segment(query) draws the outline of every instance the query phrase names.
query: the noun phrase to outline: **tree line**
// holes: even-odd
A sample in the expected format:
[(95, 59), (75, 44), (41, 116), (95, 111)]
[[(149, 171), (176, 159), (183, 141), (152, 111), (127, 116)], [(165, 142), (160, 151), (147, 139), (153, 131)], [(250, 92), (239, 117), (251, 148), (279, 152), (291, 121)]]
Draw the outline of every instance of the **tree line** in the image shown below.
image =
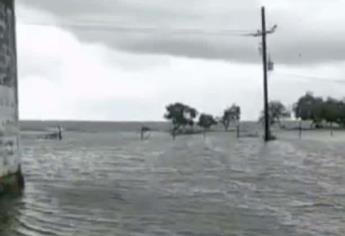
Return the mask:
[(296, 118), (303, 120), (311, 120), (313, 124), (316, 128), (322, 128), (322, 125), (325, 121), (331, 125), (336, 124), (342, 127), (345, 127), (345, 99), (340, 100), (330, 97), (325, 100), (321, 97), (314, 96), (311, 92), (308, 92), (298, 100), (293, 109)]
[(222, 116), (218, 118), (210, 114), (204, 113), (200, 113), (194, 108), (188, 105), (181, 103), (177, 102), (166, 106), (166, 112), (164, 116), (167, 120), (171, 121), (173, 126), (171, 131), (173, 136), (174, 136), (180, 133), (186, 133), (188, 129), (193, 131), (194, 126), (196, 125), (202, 128), (206, 132), (213, 126), (218, 124), (222, 124), (225, 130), (227, 131), (232, 123), (236, 124), (240, 121), (241, 113), (241, 109), (239, 105), (233, 104), (232, 106), (225, 109)]
[[(273, 101), (269, 102), (269, 121), (270, 125), (277, 124), (281, 125), (281, 120), (285, 118), (291, 118), (292, 114), (294, 114), (295, 118), (305, 121), (312, 121), (312, 125), (316, 128), (322, 128), (322, 125), (326, 122), (331, 125), (335, 124), (345, 128), (345, 99), (340, 100), (330, 97), (323, 99), (322, 97), (314, 96), (312, 92), (307, 92), (306, 94), (300, 97), (290, 110), (280, 101)], [(216, 117), (210, 114), (201, 112), (200, 114), (197, 109), (185, 104), (177, 102), (167, 105), (164, 117), (171, 122), (173, 126), (171, 131), (174, 136), (180, 133), (186, 133), (189, 129), (193, 134), (195, 125), (201, 128), (206, 132), (214, 125), (220, 124), (224, 127), (225, 131), (228, 131), (231, 124), (238, 125), (241, 118), (241, 108), (236, 103), (224, 110), (221, 117)], [(264, 112), (261, 112), (259, 121), (264, 121)]]
[[(314, 96), (312, 92), (307, 92), (305, 95), (301, 96), (293, 106), (292, 110), (290, 110), (284, 105), (279, 101), (273, 101), (269, 102), (269, 122), (271, 125), (276, 124), (280, 125), (283, 118), (291, 118), (291, 115), (294, 114), (295, 118), (304, 121), (311, 121), (312, 126), (316, 128), (322, 128), (323, 124), (327, 123), (331, 125), (336, 124), (340, 126), (345, 128), (345, 99), (341, 100), (330, 97), (323, 99), (322, 97)], [(261, 112), (260, 121), (263, 121), (264, 117), (264, 112)]]

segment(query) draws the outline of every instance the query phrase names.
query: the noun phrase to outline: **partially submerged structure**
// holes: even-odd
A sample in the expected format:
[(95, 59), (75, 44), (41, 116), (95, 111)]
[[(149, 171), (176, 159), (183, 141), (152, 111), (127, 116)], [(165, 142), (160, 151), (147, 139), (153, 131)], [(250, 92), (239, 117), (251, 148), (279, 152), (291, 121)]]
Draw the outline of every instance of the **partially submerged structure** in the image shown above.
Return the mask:
[(0, 194), (7, 192), (19, 192), (24, 186), (24, 182), (20, 167), (19, 146), (19, 133), (18, 110), (18, 95), (17, 72), (16, 42), (15, 27), (15, 21), (14, 0), (0, 0)]

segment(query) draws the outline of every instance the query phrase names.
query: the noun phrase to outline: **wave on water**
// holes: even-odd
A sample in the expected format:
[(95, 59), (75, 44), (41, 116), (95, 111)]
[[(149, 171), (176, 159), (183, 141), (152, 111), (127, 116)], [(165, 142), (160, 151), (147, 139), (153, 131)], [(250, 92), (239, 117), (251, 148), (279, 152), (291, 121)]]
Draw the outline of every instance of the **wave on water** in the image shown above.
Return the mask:
[[(260, 138), (236, 140), (234, 133), (214, 132), (206, 135), (178, 136), (174, 142), (168, 133), (154, 133), (151, 138), (141, 142), (136, 131), (120, 132), (82, 132), (68, 131), (62, 141), (40, 140), (24, 137), (22, 141), (23, 159), (23, 168), (28, 186), (20, 199), (0, 200), (0, 236), (41, 236), (46, 235), (73, 236), (126, 235), (268, 235), (325, 235), (330, 232), (334, 235), (343, 235), (345, 217), (342, 213), (345, 207), (344, 193), (345, 171), (345, 162), (340, 156), (342, 146), (337, 141), (327, 142), (316, 139), (294, 140), (291, 133), (281, 133), (279, 140), (265, 145)], [(329, 155), (323, 155), (326, 147)]]

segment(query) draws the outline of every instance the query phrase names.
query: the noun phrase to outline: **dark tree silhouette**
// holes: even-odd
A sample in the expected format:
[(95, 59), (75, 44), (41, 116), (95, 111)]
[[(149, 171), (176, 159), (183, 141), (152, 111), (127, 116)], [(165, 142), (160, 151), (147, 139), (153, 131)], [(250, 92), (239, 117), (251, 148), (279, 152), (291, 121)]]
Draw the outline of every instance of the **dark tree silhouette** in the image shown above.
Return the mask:
[(240, 107), (235, 104), (232, 105), (232, 106), (224, 110), (224, 112), (222, 118), (220, 119), (220, 123), (222, 123), (226, 131), (228, 130), (231, 123), (237, 123), (240, 119), (241, 114), (241, 110)]
[(171, 104), (166, 107), (167, 112), (164, 116), (166, 119), (171, 121), (173, 125), (172, 134), (174, 136), (183, 129), (184, 131), (187, 126), (192, 127), (194, 126), (194, 120), (196, 117), (198, 113), (196, 109), (182, 103), (173, 103), (175, 104)]
[[(291, 115), (287, 108), (279, 101), (273, 101), (269, 102), (269, 108), (268, 106), (269, 112), (269, 121), (271, 125), (278, 123), (280, 126), (281, 124), (281, 119), (283, 118), (290, 117)], [(260, 121), (263, 122), (264, 118), (264, 113), (263, 111), (261, 112)]]
[(213, 116), (208, 114), (202, 114), (199, 116), (199, 120), (197, 124), (197, 125), (203, 128), (205, 132), (210, 129), (210, 127), (217, 124), (217, 122)]
[(333, 135), (333, 124), (338, 122), (341, 115), (340, 113), (341, 111), (341, 103), (335, 99), (331, 98), (328, 98), (326, 102), (324, 102), (323, 106), (322, 115), (322, 119), (323, 119), (330, 124), (331, 130), (331, 135)]
[[(322, 123), (325, 122), (329, 123), (332, 129), (334, 124), (338, 124), (340, 126), (345, 127), (345, 100), (338, 100), (330, 97), (325, 101), (320, 97), (314, 97), (312, 93), (308, 92), (298, 100), (294, 107), (294, 110), (296, 118), (300, 118), (302, 120), (311, 120), (313, 125), (317, 128), (322, 128)], [(333, 133), (333, 128), (330, 132)]]
[(305, 95), (300, 98), (294, 106), (294, 111), (296, 118), (300, 118), (302, 120), (311, 120), (315, 126), (315, 127), (319, 128), (321, 127), (321, 123), (323, 119), (323, 108), (324, 110), (323, 103), (324, 103), (322, 98), (320, 97), (314, 97), (312, 93), (308, 91)]

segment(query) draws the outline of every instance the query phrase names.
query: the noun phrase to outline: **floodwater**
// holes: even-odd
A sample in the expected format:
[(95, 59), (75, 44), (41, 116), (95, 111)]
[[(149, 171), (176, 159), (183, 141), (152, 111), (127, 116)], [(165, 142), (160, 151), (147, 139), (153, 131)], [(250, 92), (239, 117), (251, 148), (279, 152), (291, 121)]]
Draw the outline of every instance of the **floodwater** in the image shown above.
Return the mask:
[(296, 132), (279, 133), (280, 139), (265, 145), (260, 138), (245, 138), (237, 140), (232, 133), (210, 133), (204, 138), (200, 135), (178, 137), (174, 142), (165, 132), (152, 132), (150, 139), (141, 142), (137, 132), (104, 132), (100, 133), (74, 132), (66, 132), (64, 140), (60, 142), (25, 138), (22, 140), (23, 164), (27, 184), (24, 195), (16, 199), (2, 199), (0, 203), (0, 236), (44, 236), (48, 235), (69, 236), (131, 235), (135, 236), (176, 235), (182, 236), (253, 235), (271, 236), (298, 235), (345, 235), (345, 134), (338, 132), (331, 138), (327, 132), (307, 132), (300, 141)]

